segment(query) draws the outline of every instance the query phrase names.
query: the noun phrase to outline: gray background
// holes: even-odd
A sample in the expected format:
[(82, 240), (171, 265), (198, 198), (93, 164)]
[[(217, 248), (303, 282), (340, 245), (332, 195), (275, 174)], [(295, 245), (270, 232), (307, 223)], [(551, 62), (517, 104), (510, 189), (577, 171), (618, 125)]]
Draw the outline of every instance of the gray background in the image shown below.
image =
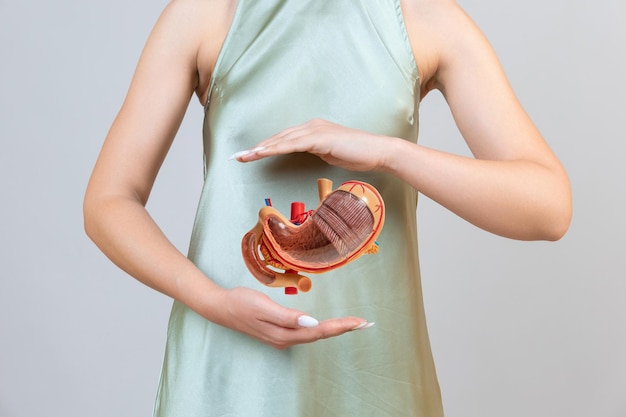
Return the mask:
[[(575, 216), (567, 237), (556, 243), (522, 243), (495, 237), (468, 225), (424, 197), (420, 203), (420, 246), (429, 327), (448, 417), (626, 417), (626, 295), (624, 158), (626, 3), (622, 0), (527, 0), (523, 2), (461, 0), (462, 4), (492, 41), (523, 104), (569, 170), (574, 190)], [(147, 289), (115, 268), (83, 234), (81, 212), (82, 193), (103, 138), (122, 101), (146, 36), (166, 1), (0, 0), (0, 266), (0, 417), (149, 416), (162, 358), (170, 299)], [(149, 208), (173, 242), (185, 252), (202, 177), (200, 133), (201, 107), (194, 102), (157, 182)], [(422, 106), (423, 144), (460, 153), (468, 153), (440, 96), (434, 93)]]

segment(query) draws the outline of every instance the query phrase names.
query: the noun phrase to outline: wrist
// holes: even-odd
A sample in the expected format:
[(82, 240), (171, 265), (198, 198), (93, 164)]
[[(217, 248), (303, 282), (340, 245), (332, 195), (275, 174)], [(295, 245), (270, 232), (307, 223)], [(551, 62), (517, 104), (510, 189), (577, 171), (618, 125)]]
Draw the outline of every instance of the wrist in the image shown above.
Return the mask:
[(227, 290), (219, 286), (194, 266), (188, 274), (181, 275), (176, 284), (176, 292), (173, 297), (185, 305), (192, 310), (208, 320), (213, 322), (220, 321), (220, 312), (224, 309), (221, 304), (225, 297)]
[(382, 149), (379, 167), (380, 171), (392, 174), (397, 174), (398, 168), (399, 160), (407, 141), (403, 139), (391, 136)]

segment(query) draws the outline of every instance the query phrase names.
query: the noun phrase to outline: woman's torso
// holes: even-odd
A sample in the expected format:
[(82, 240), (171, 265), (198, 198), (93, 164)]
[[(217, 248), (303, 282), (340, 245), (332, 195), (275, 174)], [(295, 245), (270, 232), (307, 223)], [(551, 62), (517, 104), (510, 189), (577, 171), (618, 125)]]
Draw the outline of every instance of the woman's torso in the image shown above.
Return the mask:
[[(316, 118), (379, 134), (416, 141), (418, 130), (419, 77), (397, 0), (345, 0), (306, 2), (298, 0), (240, 0), (224, 42), (213, 66), (204, 126), (205, 179), (188, 256), (209, 278), (225, 288), (244, 286), (263, 292), (282, 305), (304, 311), (319, 319), (353, 315), (377, 322), (374, 328), (279, 351), (241, 334), (210, 323), (179, 303), (174, 304), (168, 335), (168, 343), (157, 404), (156, 416), (256, 415), (300, 417), (347, 416), (441, 417), (441, 401), (428, 339), (420, 283), (416, 229), (417, 192), (397, 178), (383, 173), (355, 173), (332, 167), (310, 154), (291, 154), (242, 165), (227, 158), (236, 151), (244, 150), (282, 129)], [(379, 239), (380, 253), (367, 255), (339, 269), (312, 278), (311, 292), (288, 297), (280, 289), (264, 287), (247, 271), (241, 255), (241, 237), (254, 225), (265, 198), (271, 198), (276, 208), (285, 213), (291, 201), (303, 201), (308, 209), (317, 204), (316, 178), (327, 177), (338, 186), (343, 180), (358, 179), (372, 184), (381, 192), (386, 204), (386, 222)]]

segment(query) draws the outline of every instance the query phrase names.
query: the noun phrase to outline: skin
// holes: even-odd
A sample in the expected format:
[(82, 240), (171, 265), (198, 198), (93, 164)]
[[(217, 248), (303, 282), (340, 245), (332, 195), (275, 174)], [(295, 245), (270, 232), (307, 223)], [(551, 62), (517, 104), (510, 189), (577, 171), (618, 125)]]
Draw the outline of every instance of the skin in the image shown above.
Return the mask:
[[(451, 0), (401, 0), (403, 13), (420, 74), (422, 97), (435, 88), (445, 96), (459, 129), (474, 155), (468, 158), (438, 151), (395, 138), (376, 135), (317, 120), (285, 129), (254, 147), (261, 148), (238, 157), (241, 163), (293, 152), (307, 152), (317, 155), (329, 164), (357, 171), (379, 170), (396, 175), (419, 191), (473, 224), (498, 235), (525, 240), (557, 240), (567, 231), (571, 216), (571, 190), (565, 171), (519, 103), (489, 43), (467, 15)], [(169, 242), (145, 208), (153, 183), (194, 93), (201, 104), (206, 101), (213, 68), (235, 11), (236, 0), (174, 0), (164, 10), (146, 43), (126, 98), (107, 136), (93, 171), (84, 200), (85, 231), (112, 261), (144, 284), (180, 301), (208, 320), (246, 334), (278, 349), (340, 335), (364, 324), (365, 319), (354, 317), (332, 318), (310, 328), (299, 327), (298, 319), (304, 312), (282, 307), (261, 293), (247, 288), (224, 289), (215, 284)]]

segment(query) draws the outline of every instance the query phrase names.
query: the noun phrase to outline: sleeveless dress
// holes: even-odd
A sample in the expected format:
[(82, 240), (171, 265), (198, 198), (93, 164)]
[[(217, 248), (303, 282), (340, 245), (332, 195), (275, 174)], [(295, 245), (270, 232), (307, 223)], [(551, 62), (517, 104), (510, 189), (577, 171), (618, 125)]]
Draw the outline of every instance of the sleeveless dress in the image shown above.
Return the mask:
[[(280, 304), (301, 310), (320, 320), (352, 315), (376, 322), (373, 328), (279, 351), (242, 334), (207, 321), (178, 302), (174, 302), (168, 330), (166, 352), (154, 412), (155, 417), (265, 416), (270, 417), (404, 417), (439, 417), (444, 415), (426, 328), (419, 272), (416, 220), (417, 191), (389, 174), (351, 172), (327, 165), (317, 157), (304, 153), (279, 156), (245, 164), (228, 159), (234, 153), (248, 148), (283, 129), (317, 118), (378, 134), (399, 137), (413, 142), (417, 141), (419, 91), (418, 74), (404, 26), (399, 0), (239, 0), (233, 23), (223, 45), (213, 75), (203, 131), (205, 166), (205, 180), (192, 235), (189, 257), (209, 278), (226, 288), (245, 286), (265, 293)], [(304, 201), (308, 210), (318, 207), (316, 179), (322, 177), (333, 180), (334, 188), (350, 178), (368, 182), (377, 188), (386, 202), (386, 222), (379, 239), (380, 249), (377, 255), (366, 255), (339, 269), (319, 275), (308, 275), (314, 283), (310, 292), (286, 296), (281, 289), (262, 286), (246, 269), (241, 253), (241, 237), (254, 226), (265, 198), (271, 198), (274, 207), (288, 215), (291, 201)]]

